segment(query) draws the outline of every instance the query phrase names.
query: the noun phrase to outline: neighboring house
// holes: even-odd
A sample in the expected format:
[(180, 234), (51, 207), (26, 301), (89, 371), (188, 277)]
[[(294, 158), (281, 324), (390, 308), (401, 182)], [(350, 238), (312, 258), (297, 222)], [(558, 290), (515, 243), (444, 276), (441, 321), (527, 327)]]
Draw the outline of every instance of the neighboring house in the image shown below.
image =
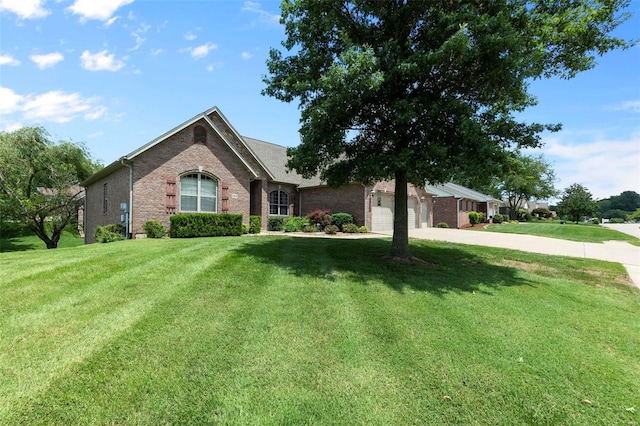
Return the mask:
[(468, 213), (472, 211), (481, 212), (485, 213), (488, 220), (498, 213), (502, 202), (490, 196), (453, 183), (446, 183), (441, 185), (426, 185), (426, 190), (437, 195), (433, 201), (433, 223), (437, 224), (443, 222), (452, 228), (462, 228), (470, 226), (469, 216)]
[[(96, 242), (93, 235), (95, 227), (113, 223), (124, 223), (129, 237), (136, 238), (144, 235), (143, 224), (149, 220), (158, 220), (168, 229), (171, 215), (184, 212), (242, 213), (244, 223), (248, 223), (250, 215), (260, 215), (265, 229), (269, 216), (303, 216), (317, 208), (352, 214), (357, 224), (374, 231), (393, 229), (393, 182), (379, 182), (372, 186), (355, 183), (341, 188), (329, 188), (318, 179), (305, 179), (293, 171), (286, 171), (286, 147), (239, 135), (218, 108), (214, 107), (192, 118), (105, 167), (82, 183), (86, 189), (85, 208), (85, 243)], [(408, 206), (409, 228), (432, 226), (431, 194), (422, 188), (410, 185)]]
[[(517, 206), (517, 208), (521, 208), (526, 210), (531, 213), (534, 210), (538, 208), (544, 208), (549, 210), (549, 206), (548, 202), (539, 201), (535, 200), (522, 200)], [(503, 203), (500, 209), (500, 213), (508, 217), (509, 217), (509, 199), (503, 199)]]

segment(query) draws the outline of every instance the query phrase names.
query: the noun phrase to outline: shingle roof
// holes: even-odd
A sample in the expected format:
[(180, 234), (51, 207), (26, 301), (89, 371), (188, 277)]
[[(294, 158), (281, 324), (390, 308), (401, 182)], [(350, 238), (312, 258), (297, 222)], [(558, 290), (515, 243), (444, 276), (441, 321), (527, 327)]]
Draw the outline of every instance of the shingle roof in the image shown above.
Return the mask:
[(446, 183), (439, 185), (431, 185), (429, 184), (425, 185), (427, 191), (433, 192), (438, 196), (451, 196), (483, 202), (501, 202), (490, 196), (454, 183)]
[(248, 137), (242, 136), (245, 143), (253, 152), (253, 153), (260, 161), (270, 174), (274, 176), (276, 182), (288, 183), (298, 185), (302, 188), (324, 185), (318, 176), (311, 179), (306, 179), (296, 172), (292, 170), (288, 171), (286, 165), (287, 159), (286, 147), (271, 143)]

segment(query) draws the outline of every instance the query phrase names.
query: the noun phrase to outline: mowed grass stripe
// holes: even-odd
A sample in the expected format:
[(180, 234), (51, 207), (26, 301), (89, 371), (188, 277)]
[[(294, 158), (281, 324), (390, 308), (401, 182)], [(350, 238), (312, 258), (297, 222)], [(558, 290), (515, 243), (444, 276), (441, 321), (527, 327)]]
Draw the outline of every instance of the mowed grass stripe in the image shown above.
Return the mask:
[[(121, 297), (154, 300), (140, 317), (64, 370), (55, 372), (45, 391), (26, 397), (29, 402), (7, 411), (0, 424), (404, 424), (627, 424), (638, 418), (632, 410), (640, 377), (640, 362), (634, 354), (640, 342), (640, 295), (635, 289), (612, 286), (606, 281), (620, 270), (603, 262), (592, 267), (578, 260), (525, 255), (501, 250), (412, 241), (413, 253), (434, 263), (427, 265), (396, 265), (379, 260), (389, 249), (389, 240), (317, 240), (251, 237), (223, 239), (146, 241), (108, 245), (112, 258), (127, 257), (128, 246), (142, 252), (147, 246), (154, 258), (181, 252), (171, 271), (154, 264), (134, 271), (138, 277)], [(92, 296), (109, 299), (121, 287), (114, 281)], [(181, 276), (191, 263), (198, 265), (189, 279)], [(69, 307), (66, 322), (78, 321), (73, 307)], [(155, 299), (147, 294), (152, 286), (163, 295)], [(173, 286), (172, 281), (184, 279), (184, 285)], [(92, 287), (80, 279), (76, 285)], [(553, 265), (539, 275), (543, 265)]]
[[(192, 253), (207, 244), (203, 243), (179, 246), (161, 256), (148, 256), (146, 261), (133, 261), (136, 266), (119, 269), (96, 281), (84, 281), (77, 291), (49, 301), (36, 311), (18, 313), (5, 317), (2, 324), (2, 334), (14, 338), (0, 340), (0, 362), (5, 372), (0, 379), (0, 385), (3, 389), (0, 404), (0, 420), (9, 409), (15, 410), (17, 405), (29, 404), (55, 380), (66, 375), (74, 364), (79, 363), (138, 321), (159, 301), (190, 284), (191, 279), (203, 269), (217, 261), (216, 252), (210, 251), (204, 256), (193, 258)], [(112, 257), (109, 262), (124, 263), (136, 257), (134, 252), (125, 251), (126, 258)], [(82, 266), (90, 270), (91, 263)], [(45, 361), (41, 359), (43, 353), (47, 354)], [(139, 282), (142, 275), (145, 282)]]

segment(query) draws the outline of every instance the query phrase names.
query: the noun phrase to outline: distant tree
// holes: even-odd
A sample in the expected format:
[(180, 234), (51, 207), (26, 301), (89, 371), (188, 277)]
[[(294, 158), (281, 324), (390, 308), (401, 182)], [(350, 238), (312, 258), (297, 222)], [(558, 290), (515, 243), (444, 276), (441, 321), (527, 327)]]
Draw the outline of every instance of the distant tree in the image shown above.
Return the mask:
[(630, 221), (640, 221), (640, 209), (639, 207), (637, 210), (625, 218)]
[(517, 219), (518, 209), (523, 208), (526, 201), (531, 200), (535, 200), (546, 199), (557, 194), (554, 184), (556, 179), (554, 171), (551, 165), (544, 159), (542, 155), (530, 156), (515, 153), (507, 164), (505, 172), (497, 186), (500, 193), (507, 201), (510, 219)]
[(595, 57), (614, 49), (627, 47), (632, 44), (609, 34), (629, 17), (623, 10), (630, 0), (551, 1), (531, 0), (495, 1), (283, 0), (282, 19), (287, 37), (283, 44), (288, 54), (272, 48), (267, 63), (269, 74), (264, 80), (267, 85), (263, 93), (287, 102), (299, 101), (301, 113), (301, 145), (288, 150), (288, 167), (307, 177), (318, 175), (333, 187), (353, 182), (395, 181), (394, 230), (390, 257), (402, 261), (411, 260), (408, 239), (407, 184), (441, 183), (451, 180), (455, 169), (463, 169), (470, 175), (484, 173), (503, 164), (509, 151), (517, 147), (539, 147), (541, 132), (558, 130), (560, 126), (520, 121), (516, 115), (537, 101), (527, 90), (532, 79), (554, 77), (570, 78), (595, 66)]
[(608, 212), (613, 211), (623, 211), (625, 215), (615, 217), (624, 217), (626, 215), (630, 214), (640, 207), (640, 194), (634, 191), (625, 191), (616, 196), (612, 196), (606, 199), (600, 200), (598, 201), (598, 205), (600, 212), (603, 217), (607, 217)]
[(597, 205), (588, 189), (580, 184), (574, 183), (563, 191), (560, 202), (557, 205), (559, 215), (565, 215), (576, 223), (580, 221), (586, 216), (596, 215), (597, 209)]
[(0, 132), (0, 203), (3, 217), (25, 225), (39, 237), (49, 249), (56, 248), (62, 232), (68, 224), (77, 222), (78, 207), (84, 202), (80, 197), (80, 189), (78, 183), (93, 174), (100, 166), (92, 161), (84, 145), (69, 142), (53, 143), (45, 129), (41, 127), (27, 127), (10, 133)]

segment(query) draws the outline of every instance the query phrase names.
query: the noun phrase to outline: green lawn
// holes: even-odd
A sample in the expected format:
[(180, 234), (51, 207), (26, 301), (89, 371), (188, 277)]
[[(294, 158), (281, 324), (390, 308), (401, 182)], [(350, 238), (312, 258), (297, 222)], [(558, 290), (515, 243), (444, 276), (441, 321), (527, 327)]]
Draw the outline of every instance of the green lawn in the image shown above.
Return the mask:
[(558, 222), (532, 222), (530, 223), (523, 223), (511, 224), (507, 223), (490, 225), (485, 228), (472, 228), (474, 230), (505, 233), (524, 234), (555, 238), (583, 242), (601, 243), (605, 241), (615, 240), (620, 241), (626, 241), (634, 245), (640, 246), (640, 239), (634, 237), (599, 225), (591, 224), (579, 224), (571, 223), (561, 224)]
[(137, 240), (49, 251), (0, 253), (0, 424), (255, 424), (571, 424), (626, 425), (640, 423), (640, 291), (629, 286), (622, 265), (600, 261), (544, 256), (506, 250), (412, 240), (412, 254), (432, 262), (428, 265), (399, 265), (379, 260), (391, 247), (388, 239), (354, 240), (251, 236), (237, 238)]
[[(24, 236), (9, 238), (0, 238), (0, 253), (5, 252), (37, 250), (46, 250), (46, 244), (35, 235), (28, 236)], [(58, 248), (78, 247), (84, 244), (84, 239), (75, 235), (64, 231), (58, 244)]]

